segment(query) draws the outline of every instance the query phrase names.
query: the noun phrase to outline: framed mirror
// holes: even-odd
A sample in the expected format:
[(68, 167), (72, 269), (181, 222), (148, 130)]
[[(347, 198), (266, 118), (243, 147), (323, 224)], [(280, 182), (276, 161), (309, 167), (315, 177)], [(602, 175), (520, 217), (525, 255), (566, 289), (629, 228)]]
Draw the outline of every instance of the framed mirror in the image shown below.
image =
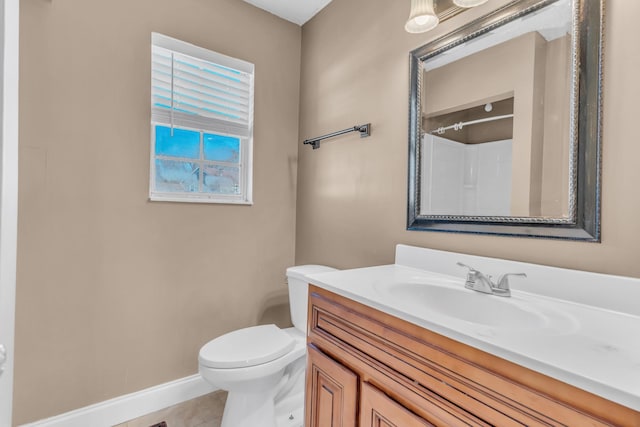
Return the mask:
[(417, 230), (491, 234), (596, 241), (600, 239), (602, 37), (604, 0), (516, 0), (411, 52), (410, 57), (408, 230)]

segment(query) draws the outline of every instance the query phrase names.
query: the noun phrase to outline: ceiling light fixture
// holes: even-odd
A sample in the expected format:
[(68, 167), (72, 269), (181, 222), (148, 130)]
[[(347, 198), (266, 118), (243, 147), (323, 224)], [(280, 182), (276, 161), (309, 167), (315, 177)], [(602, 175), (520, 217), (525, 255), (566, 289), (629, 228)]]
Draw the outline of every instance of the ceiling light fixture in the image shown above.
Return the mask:
[(487, 2), (489, 0), (453, 0), (453, 3), (457, 6), (467, 8), (478, 6), (483, 4)]
[(439, 23), (439, 19), (434, 11), (433, 0), (411, 0), (411, 6), (410, 15), (405, 25), (405, 30), (410, 33), (420, 33), (428, 31), (436, 27)]

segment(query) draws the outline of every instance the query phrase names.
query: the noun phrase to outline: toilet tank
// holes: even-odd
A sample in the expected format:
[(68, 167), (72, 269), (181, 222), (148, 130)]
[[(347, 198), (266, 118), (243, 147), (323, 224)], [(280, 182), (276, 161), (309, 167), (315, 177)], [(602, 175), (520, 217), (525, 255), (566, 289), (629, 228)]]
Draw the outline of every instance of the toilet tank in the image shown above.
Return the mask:
[(291, 317), (294, 327), (306, 334), (307, 313), (308, 305), (308, 282), (307, 275), (320, 273), (334, 271), (338, 269), (320, 265), (302, 265), (287, 268), (286, 272), (288, 284)]

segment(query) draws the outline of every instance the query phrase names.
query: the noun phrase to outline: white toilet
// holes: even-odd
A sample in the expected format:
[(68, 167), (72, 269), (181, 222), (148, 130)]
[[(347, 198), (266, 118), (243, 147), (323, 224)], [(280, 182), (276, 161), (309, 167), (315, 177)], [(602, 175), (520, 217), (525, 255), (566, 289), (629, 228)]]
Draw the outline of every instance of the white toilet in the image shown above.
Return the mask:
[(306, 334), (308, 282), (305, 276), (315, 273), (335, 271), (333, 268), (316, 265), (306, 265), (287, 268), (287, 275), (291, 317), (294, 328), (281, 329), (274, 325), (262, 325), (233, 331), (217, 338), (204, 345), (199, 352), (199, 372), (204, 379), (215, 387), (228, 391), (221, 427), (299, 427), (303, 426), (305, 368), (306, 364)]

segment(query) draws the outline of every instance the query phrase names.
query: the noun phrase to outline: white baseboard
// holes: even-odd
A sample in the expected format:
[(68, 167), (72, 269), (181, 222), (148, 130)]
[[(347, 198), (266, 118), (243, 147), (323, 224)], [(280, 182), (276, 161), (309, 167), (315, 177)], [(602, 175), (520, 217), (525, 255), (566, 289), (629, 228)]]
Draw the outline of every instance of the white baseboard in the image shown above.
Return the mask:
[(22, 425), (21, 427), (110, 427), (168, 407), (212, 392), (216, 390), (197, 374), (194, 375), (105, 401), (36, 422)]

